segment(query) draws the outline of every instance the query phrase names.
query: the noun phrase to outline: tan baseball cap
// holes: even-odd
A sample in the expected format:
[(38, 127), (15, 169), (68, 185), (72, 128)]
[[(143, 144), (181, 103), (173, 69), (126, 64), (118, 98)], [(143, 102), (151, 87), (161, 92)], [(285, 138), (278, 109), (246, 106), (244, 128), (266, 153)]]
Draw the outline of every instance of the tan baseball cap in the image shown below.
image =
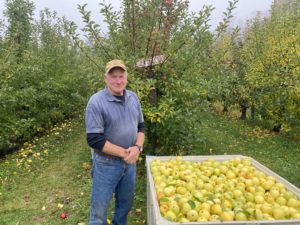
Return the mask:
[(110, 70), (117, 67), (121, 68), (125, 71), (127, 71), (127, 69), (124, 62), (121, 60), (116, 59), (109, 61), (106, 65), (105, 70), (105, 74), (108, 74)]

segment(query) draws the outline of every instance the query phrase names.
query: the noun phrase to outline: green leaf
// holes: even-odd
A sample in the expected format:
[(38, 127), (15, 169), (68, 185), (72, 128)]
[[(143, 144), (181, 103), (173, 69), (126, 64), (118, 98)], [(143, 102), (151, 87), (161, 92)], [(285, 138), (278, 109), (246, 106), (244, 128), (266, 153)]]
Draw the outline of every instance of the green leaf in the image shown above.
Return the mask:
[(169, 198), (165, 197), (162, 197), (162, 199), (161, 197), (159, 201), (162, 202), (169, 202), (170, 201)]
[(195, 202), (191, 200), (188, 200), (188, 204), (190, 205), (193, 210), (196, 206)]

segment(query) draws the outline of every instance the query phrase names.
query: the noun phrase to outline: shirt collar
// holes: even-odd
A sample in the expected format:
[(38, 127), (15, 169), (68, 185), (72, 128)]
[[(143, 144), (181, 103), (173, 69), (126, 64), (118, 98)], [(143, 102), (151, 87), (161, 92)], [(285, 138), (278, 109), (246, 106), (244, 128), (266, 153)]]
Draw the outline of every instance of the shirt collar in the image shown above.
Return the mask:
[[(109, 90), (107, 86), (105, 86), (105, 89), (104, 89), (107, 100), (110, 101), (122, 102), (122, 101), (118, 99), (113, 95), (112, 94)], [(124, 88), (125, 101), (130, 97), (127, 90), (125, 89)]]

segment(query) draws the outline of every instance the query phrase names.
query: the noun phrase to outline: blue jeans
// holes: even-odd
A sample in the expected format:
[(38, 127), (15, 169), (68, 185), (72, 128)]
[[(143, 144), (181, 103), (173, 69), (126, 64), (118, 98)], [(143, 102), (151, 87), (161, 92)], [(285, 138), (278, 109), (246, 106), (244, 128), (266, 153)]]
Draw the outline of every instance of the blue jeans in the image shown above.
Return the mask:
[(113, 193), (115, 193), (115, 205), (113, 217), (112, 221), (112, 225), (127, 225), (127, 216), (132, 207), (133, 202), (135, 181), (136, 173), (136, 164), (129, 164), (125, 163), (122, 159), (108, 157), (104, 156), (94, 153), (93, 157), (92, 178), (92, 192), (91, 196), (90, 219), (90, 225), (107, 225), (107, 216), (109, 204), (112, 199)]

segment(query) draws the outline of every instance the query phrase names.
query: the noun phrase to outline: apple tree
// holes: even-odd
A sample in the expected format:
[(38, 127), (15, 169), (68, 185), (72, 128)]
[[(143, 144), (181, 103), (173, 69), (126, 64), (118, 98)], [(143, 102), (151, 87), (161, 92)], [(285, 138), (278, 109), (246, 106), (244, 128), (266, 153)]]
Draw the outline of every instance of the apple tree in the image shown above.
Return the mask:
[[(78, 6), (80, 12), (85, 23), (84, 31), (87, 42), (82, 41), (77, 33), (75, 24), (69, 28), (74, 40), (84, 53), (97, 67), (102, 74), (106, 61), (115, 58), (123, 59), (129, 67), (129, 88), (137, 92), (141, 100), (146, 121), (148, 143), (150, 151), (160, 154), (181, 153), (189, 150), (194, 142), (201, 141), (195, 123), (199, 123), (198, 112), (207, 96), (207, 73), (213, 69), (207, 71), (213, 53), (211, 49), (214, 37), (208, 24), (213, 6), (204, 6), (198, 13), (188, 13), (188, 1), (158, 0), (151, 1), (141, 0), (123, 0), (121, 9), (116, 11), (111, 5), (100, 3), (100, 10), (105, 19), (108, 29), (107, 35), (103, 34), (101, 27), (91, 19), (91, 12), (86, 9), (86, 5)], [(217, 34), (223, 33), (231, 16), (231, 12), (227, 12), (226, 19), (220, 25)], [(237, 1), (232, 1), (229, 8), (232, 10)]]
[(299, 64), (299, 51), (300, 47), (299, 43), (299, 27), (300, 23), (299, 16), (299, 8), (295, 0), (293, 7), (285, 9), (286, 5), (281, 6), (273, 5), (272, 11), (270, 17), (262, 21), (258, 16), (253, 20), (245, 36), (244, 55), (247, 63), (246, 70), (246, 78), (250, 91), (251, 104), (255, 106), (256, 112), (265, 120), (273, 124), (274, 130), (279, 131), (282, 126), (289, 128), (296, 128), (299, 124)]

